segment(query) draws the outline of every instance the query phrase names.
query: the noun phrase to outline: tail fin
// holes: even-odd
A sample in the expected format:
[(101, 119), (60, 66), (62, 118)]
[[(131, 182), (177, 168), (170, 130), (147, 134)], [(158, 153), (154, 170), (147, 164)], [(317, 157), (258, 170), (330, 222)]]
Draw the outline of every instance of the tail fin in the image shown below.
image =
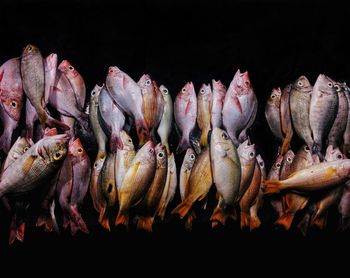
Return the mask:
[(261, 223), (260, 219), (256, 216), (255, 217), (251, 217), (250, 220), (250, 231), (252, 231), (260, 227)]
[(246, 228), (250, 227), (250, 214), (246, 213), (241, 211), (240, 218), (240, 227), (242, 230)]
[(109, 216), (109, 209), (104, 207), (100, 210), (99, 220), (98, 220), (101, 225), (105, 230), (110, 231)]
[(302, 220), (299, 222), (298, 226), (297, 226), (300, 231), (304, 237), (305, 236), (306, 236), (308, 231), (310, 219), (311, 217), (309, 212), (307, 212), (304, 216)]
[(50, 214), (53, 226), (54, 231), (58, 234), (59, 234), (59, 229), (56, 218), (55, 213), (55, 200), (53, 200), (50, 206)]
[(148, 217), (140, 217), (138, 220), (137, 225), (137, 229), (142, 230), (149, 232), (153, 232), (152, 231), (153, 222), (154, 218), (150, 216), (146, 216)]
[(192, 209), (188, 214), (188, 215), (185, 222), (185, 228), (187, 231), (191, 231), (192, 230), (192, 226), (193, 222), (196, 217), (196, 215), (194, 211)]
[(114, 134), (112, 133), (110, 137), (110, 148), (111, 152), (116, 152), (118, 147), (120, 149), (124, 148), (123, 147), (123, 144), (121, 139), (119, 135), (120, 134)]
[(278, 180), (267, 180), (262, 182), (262, 188), (265, 194), (273, 194), (278, 193), (280, 192), (280, 188), (281, 182)]
[(229, 211), (225, 210), (218, 206), (219, 207), (216, 207), (210, 219), (210, 220), (212, 223), (212, 228), (214, 228), (217, 224), (221, 223), (219, 224), (225, 225), (228, 218), (230, 217), (234, 219), (235, 221), (237, 218), (234, 208), (232, 212), (227, 212)]
[(311, 226), (314, 226), (320, 229), (321, 230), (325, 228), (327, 223), (327, 214), (323, 215), (315, 215), (315, 216), (311, 222)]
[(185, 200), (177, 206), (171, 213), (174, 214), (178, 214), (181, 219), (183, 219), (189, 212), (192, 206), (192, 203), (189, 202)]
[(70, 128), (69, 126), (65, 124), (60, 121), (55, 119), (49, 115), (48, 115), (46, 111), (44, 109), (45, 113), (45, 116), (41, 115), (39, 115), (39, 119), (41, 123), (45, 123), (50, 127), (56, 127), (61, 129), (65, 131), (69, 130)]
[(129, 223), (129, 215), (128, 215), (124, 212), (119, 211), (115, 223), (116, 227), (118, 225), (123, 225), (127, 227), (128, 227)]
[(166, 204), (162, 204), (159, 208), (157, 213), (159, 217), (162, 221), (164, 220), (167, 207), (167, 206)]
[(292, 224), (295, 214), (291, 213), (284, 213), (275, 223), (275, 224), (280, 226), (284, 228), (285, 230), (289, 230)]
[(320, 161), (324, 161), (324, 157), (322, 153), (321, 152), (322, 148), (320, 144), (315, 142), (314, 141), (312, 148), (312, 152), (316, 154), (317, 154), (318, 158), (319, 156)]
[(70, 211), (70, 217), (71, 215), (72, 219), (74, 222), (82, 232), (88, 234), (89, 232), (89, 231), (85, 223), (77, 209), (76, 207), (70, 206), (69, 213)]
[(183, 134), (176, 150), (176, 153), (179, 154), (183, 152), (189, 148), (191, 147), (190, 142), (188, 136), (184, 136), (184, 134)]
[(80, 113), (79, 117), (77, 119), (79, 123), (80, 126), (87, 131), (89, 131), (88, 116), (88, 115), (84, 113)]
[(47, 232), (52, 232), (53, 230), (53, 224), (52, 219), (48, 217), (45, 215), (40, 215), (37, 220), (36, 225), (36, 227), (39, 227), (44, 226), (44, 230)]
[(149, 140), (150, 136), (147, 126), (147, 125), (144, 119), (137, 119), (139, 120), (135, 120), (136, 129), (139, 140), (139, 147), (143, 146), (148, 140)]

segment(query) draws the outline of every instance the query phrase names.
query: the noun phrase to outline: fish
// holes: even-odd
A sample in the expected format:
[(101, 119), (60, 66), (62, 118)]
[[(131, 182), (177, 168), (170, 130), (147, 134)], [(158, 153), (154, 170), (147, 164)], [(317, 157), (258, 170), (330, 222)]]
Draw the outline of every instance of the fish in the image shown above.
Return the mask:
[(98, 106), (98, 113), (101, 126), (105, 128), (108, 132), (110, 136), (109, 141), (110, 145), (110, 149), (112, 152), (116, 152), (118, 148), (122, 148), (122, 141), (120, 137), (120, 132), (122, 131), (125, 124), (125, 117), (123, 113), (113, 101), (106, 89), (103, 87), (99, 95)]
[(317, 154), (322, 161), (323, 155), (321, 154), (322, 150), (323, 142), (330, 130), (333, 124), (337, 114), (338, 106), (338, 94), (336, 90), (335, 83), (332, 79), (320, 73), (315, 83), (312, 91), (312, 95), (310, 105), (310, 110), (309, 119), (312, 133), (313, 137), (313, 142), (312, 151)]
[(93, 132), (97, 142), (98, 148), (98, 152), (96, 157), (96, 161), (100, 159), (105, 159), (107, 155), (106, 147), (107, 141), (107, 137), (104, 132), (100, 124), (98, 117), (99, 96), (101, 92), (102, 89), (99, 85), (95, 85), (94, 89), (92, 90), (90, 98), (89, 113), (89, 118)]
[(174, 113), (175, 121), (177, 125), (181, 132), (181, 138), (176, 151), (178, 154), (191, 147), (190, 142), (190, 135), (194, 128), (196, 123), (197, 113), (197, 98), (195, 92), (194, 87), (192, 82), (187, 82), (185, 85), (177, 95), (175, 100), (174, 107)]
[(4, 150), (3, 151), (6, 155), (11, 147), (13, 134), (18, 126), (19, 122), (10, 117), (6, 112), (4, 107), (2, 103), (0, 103), (0, 118), (2, 123), (3, 131), (0, 137), (0, 150)]
[(240, 225), (241, 229), (244, 229), (248, 227), (250, 228), (250, 209), (257, 197), (259, 193), (261, 181), (261, 171), (256, 158), (254, 169), (253, 176), (250, 183), (248, 188), (243, 195), (239, 202), (240, 210)]
[(291, 115), (290, 108), (290, 93), (292, 88), (292, 84), (288, 84), (283, 88), (281, 96), (280, 107), (280, 117), (281, 121), (282, 133), (284, 134), (284, 138), (282, 143), (281, 152), (282, 156), (283, 154), (284, 156), (290, 147), (290, 145), (292, 138), (294, 132), (293, 131)]
[(6, 112), (13, 120), (18, 122), (20, 120), (21, 112), (24, 102), (24, 94), (23, 90), (21, 74), (20, 69), (20, 58), (12, 58), (5, 62), (0, 68), (0, 101)]
[(256, 151), (255, 144), (249, 144), (248, 140), (244, 141), (246, 142), (241, 143), (237, 149), (240, 161), (241, 169), (241, 177), (237, 199), (239, 200), (243, 195), (247, 189), (248, 188), (253, 176), (255, 166), (256, 156)]
[(344, 159), (335, 161), (319, 163), (298, 171), (289, 176), (288, 179), (282, 181), (274, 180), (268, 180), (264, 182), (264, 186), (265, 194), (277, 193), (284, 190), (291, 190), (299, 192), (309, 192), (331, 188), (345, 182), (348, 178), (350, 167), (350, 159)]
[[(241, 73), (239, 69), (238, 69), (231, 82), (226, 94), (222, 111), (223, 121), (223, 125), (233, 141), (233, 142), (237, 148), (240, 142), (237, 138), (243, 130), (245, 130), (251, 126), (255, 119), (256, 112), (257, 106), (257, 102), (249, 77), (248, 72)], [(242, 137), (241, 135), (241, 139), (244, 139), (245, 135), (245, 131)]]
[(211, 128), (213, 129), (216, 127), (221, 128), (222, 126), (222, 111), (225, 97), (226, 93), (226, 86), (222, 84), (223, 83), (219, 80), (217, 81), (213, 79), (212, 82), (213, 94), (213, 98), (211, 110), (210, 114), (211, 116)]
[(34, 127), (35, 123), (38, 119), (38, 115), (34, 107), (31, 103), (29, 99), (30, 98), (26, 98), (25, 109), (25, 113), (26, 131), (26, 138), (32, 140), (34, 137)]
[(58, 58), (56, 53), (52, 53), (46, 57), (44, 61), (45, 81), (44, 101), (44, 105), (46, 106), (49, 100), (49, 96), (52, 89), (55, 85)]
[(269, 127), (274, 136), (281, 141), (283, 141), (284, 137), (282, 132), (281, 117), (280, 113), (281, 97), (282, 93), (280, 88), (278, 87), (273, 89), (265, 107), (265, 117), (267, 121)]
[(3, 165), (2, 172), (8, 168), (12, 163), (20, 157), (34, 144), (33, 141), (29, 140), (28, 140), (24, 137), (19, 136), (10, 149)]
[(300, 137), (311, 150), (312, 148), (313, 142), (311, 128), (309, 119), (310, 109), (312, 90), (313, 89), (308, 79), (304, 76), (300, 76), (293, 84), (290, 93), (290, 110), (294, 129), (299, 137)]
[(163, 112), (162, 116), (157, 132), (161, 140), (162, 144), (166, 146), (167, 150), (169, 156), (170, 155), (169, 138), (172, 129), (173, 115), (173, 102), (170, 94), (167, 88), (163, 85), (161, 85), (159, 89), (163, 97), (164, 103)]
[(121, 147), (122, 145), (122, 148), (118, 148), (117, 151), (115, 164), (115, 168), (116, 182), (117, 190), (119, 190), (122, 185), (125, 175), (131, 164), (135, 156), (135, 150), (134, 145), (132, 139), (127, 133), (126, 131), (121, 131), (120, 136), (120, 138), (122, 142)]
[(292, 150), (288, 150), (288, 152), (284, 155), (282, 163), (282, 167), (281, 167), (279, 179), (282, 180), (287, 179), (290, 174), (291, 174), (292, 168), (292, 164), (295, 157), (295, 155), (293, 151)]
[(255, 200), (250, 208), (249, 212), (250, 214), (250, 231), (254, 230), (260, 227), (261, 223), (261, 221), (258, 214), (260, 209), (262, 208), (264, 201), (264, 193), (261, 187), (261, 185), (266, 178), (267, 174), (266, 175), (266, 170), (265, 163), (259, 153), (256, 157), (260, 170), (261, 175), (261, 179), (259, 187), (258, 195), (257, 195)]
[(24, 91), (26, 95), (29, 99), (31, 103), (34, 107), (38, 115), (41, 124), (46, 124), (50, 127), (58, 127), (64, 130), (68, 130), (70, 128), (58, 120), (51, 117), (44, 108), (45, 79), (44, 63), (43, 58), (39, 49), (35, 46), (28, 44), (23, 50), (21, 57), (21, 73)]
[(88, 190), (90, 181), (91, 173), (91, 167), (90, 160), (86, 152), (83, 147), (79, 137), (69, 144), (69, 153), (72, 157), (73, 177), (73, 184), (70, 201), (70, 211), (75, 224), (74, 223), (73, 228), (71, 224), (72, 236), (79, 230), (85, 233), (89, 232), (87, 227), (85, 223), (80, 214), (79, 209), (82, 205), (85, 197)]
[(197, 122), (199, 127), (201, 131), (200, 143), (202, 147), (204, 147), (208, 146), (208, 133), (211, 128), (211, 114), (213, 98), (213, 94), (211, 89), (210, 84), (202, 84), (202, 85), (197, 96), (197, 106), (198, 104), (197, 111), (198, 111), (197, 116)]
[(211, 169), (210, 156), (210, 152), (208, 148), (206, 148), (200, 153), (194, 163), (188, 183), (188, 190), (189, 191), (185, 192), (186, 196), (185, 200), (180, 203), (171, 213), (176, 214), (182, 219), (189, 213), (192, 207), (195, 202), (203, 200), (207, 195), (213, 183), (213, 178)]
[(181, 201), (185, 200), (185, 193), (187, 189), (188, 183), (189, 178), (195, 161), (196, 159), (196, 155), (193, 149), (192, 148), (188, 148), (185, 154), (182, 165), (180, 171), (180, 177), (179, 184)]
[(104, 229), (110, 231), (110, 225), (109, 220), (113, 211), (117, 209), (118, 195), (116, 184), (115, 173), (116, 175), (115, 168), (115, 159), (116, 153), (111, 151), (108, 155), (100, 173), (99, 177), (100, 193), (102, 198), (99, 218), (99, 222)]
[(142, 146), (149, 138), (149, 133), (148, 129), (147, 124), (143, 115), (143, 100), (141, 90), (135, 81), (128, 75), (115, 66), (110, 66), (108, 72), (106, 79), (106, 86), (108, 91), (113, 99), (117, 104), (122, 111), (134, 119), (139, 140), (139, 145)]
[(156, 142), (158, 141), (156, 137), (156, 133), (162, 119), (164, 110), (165, 101), (162, 93), (156, 82), (157, 81), (152, 81), (154, 87), (156, 92), (157, 102), (156, 112), (155, 117), (155, 122), (152, 129), (151, 130), (150, 134), (153, 141)]
[(343, 83), (342, 86), (343, 87), (345, 96), (347, 100), (348, 106), (348, 111), (346, 123), (346, 127), (344, 131), (343, 136), (342, 152), (348, 156), (349, 156), (350, 150), (350, 90), (346, 83)]
[(125, 175), (122, 185), (119, 190), (118, 194), (119, 204), (119, 211), (116, 220), (115, 224), (116, 226), (121, 224), (127, 226), (129, 222), (129, 216), (128, 214), (130, 209), (135, 206), (142, 201), (146, 192), (148, 191), (153, 179), (155, 172), (155, 165), (156, 167), (154, 145), (150, 139), (137, 153)]
[(64, 60), (59, 64), (58, 68), (68, 79), (73, 89), (76, 98), (77, 106), (77, 107), (79, 111), (83, 111), (83, 110), (85, 106), (86, 92), (86, 88), (85, 83), (82, 77), (76, 69), (71, 65), (69, 61), (65, 60)]
[(144, 198), (141, 203), (139, 208), (140, 212), (137, 222), (137, 229), (144, 230), (151, 233), (154, 220), (164, 189), (166, 181), (168, 166), (168, 160), (166, 147), (160, 143), (155, 146), (156, 168), (153, 180)]
[[(267, 176), (267, 180), (271, 179), (274, 180), (279, 180), (281, 169), (282, 164), (283, 160), (283, 156), (279, 155), (278, 155), (271, 168)], [(277, 213), (278, 217), (281, 217), (283, 213), (283, 209), (282, 200), (280, 195), (275, 195), (277, 196), (270, 196), (269, 200), (271, 205), (276, 213)], [(261, 186), (261, 189), (264, 190), (263, 186)]]
[(101, 191), (101, 183), (99, 179), (100, 174), (105, 162), (107, 155), (106, 156), (99, 158), (96, 159), (93, 165), (90, 181), (90, 194), (92, 201), (94, 207), (97, 212), (102, 212), (100, 211), (104, 208), (104, 204), (103, 197)]
[(343, 231), (348, 229), (350, 225), (350, 183), (348, 182), (346, 182), (345, 187), (338, 206), (338, 212), (339, 212), (341, 216), (339, 226), (340, 230), (344, 230)]
[[(73, 89), (69, 81), (65, 75), (58, 71), (57, 73), (55, 82), (51, 89), (48, 100), (50, 105), (58, 111), (62, 116), (71, 117), (75, 118), (83, 128), (88, 129), (87, 120), (88, 116), (83, 112), (78, 109), (78, 103), (77, 103)], [(74, 133), (74, 127), (72, 131)]]
[(332, 126), (328, 134), (328, 145), (332, 145), (332, 146), (336, 147), (340, 146), (343, 140), (343, 135), (345, 131), (347, 125), (348, 113), (349, 107), (347, 98), (345, 94), (345, 90), (346, 90), (344, 85), (340, 83), (335, 83), (334, 87), (337, 92), (338, 96), (338, 108), (337, 113)]
[[(76, 139), (75, 130), (76, 123), (76, 119), (72, 117), (61, 115), (60, 116), (60, 120), (68, 126), (71, 128), (67, 131), (64, 132), (70, 137), (70, 138), (74, 140)], [(88, 122), (84, 120), (83, 119), (85, 127), (87, 128), (88, 124)]]
[(214, 183), (219, 197), (219, 202), (212, 215), (210, 220), (214, 222), (219, 222), (224, 225), (228, 217), (232, 215), (234, 207), (237, 203), (241, 180), (241, 164), (238, 152), (227, 132), (217, 127), (213, 129), (211, 134), (210, 147), (211, 169)]
[(168, 157), (168, 163), (167, 176), (165, 185), (161, 199), (157, 210), (157, 215), (161, 218), (159, 219), (164, 220), (166, 210), (169, 204), (173, 199), (175, 195), (177, 186), (177, 171), (174, 153), (171, 153)]
[(14, 162), (3, 172), (0, 183), (0, 198), (9, 193), (18, 194), (24, 193), (33, 190), (38, 184), (49, 176), (50, 176), (58, 170), (67, 153), (67, 144), (68, 138), (64, 133), (63, 135), (57, 135), (43, 138), (31, 147), (18, 159)]
[[(283, 213), (275, 223), (276, 224), (282, 227), (286, 230), (289, 230), (291, 226), (294, 219), (296, 213), (300, 210), (305, 208), (309, 200), (309, 196), (305, 195), (298, 194), (293, 192), (286, 192), (283, 196)], [(311, 151), (307, 145), (303, 145), (298, 151), (295, 155), (287, 175), (284, 175), (283, 178), (286, 179), (288, 175), (308, 167), (314, 164), (315, 162), (313, 159)]]

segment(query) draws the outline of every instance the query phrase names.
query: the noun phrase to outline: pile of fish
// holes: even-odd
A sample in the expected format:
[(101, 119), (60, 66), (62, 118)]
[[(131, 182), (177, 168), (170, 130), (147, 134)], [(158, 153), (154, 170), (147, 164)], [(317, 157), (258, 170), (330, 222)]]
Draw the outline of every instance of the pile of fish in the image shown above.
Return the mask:
[[(279, 217), (277, 223), (289, 230), (296, 213), (302, 210), (305, 216), (300, 225), (303, 231), (313, 224), (323, 227), (326, 223), (327, 209), (338, 202), (344, 227), (348, 226), (350, 189), (345, 190), (350, 168), (350, 160), (345, 158), (350, 150), (350, 129), (349, 88), (323, 75), (319, 76), (313, 88), (304, 76), (282, 90), (274, 89), (267, 103), (265, 113), (269, 127), (281, 144), (276, 160), (268, 174), (264, 163), (249, 135), (257, 114), (258, 102), (247, 72), (236, 72), (228, 88), (219, 81), (201, 85), (196, 95), (194, 83), (188, 81), (177, 94), (174, 102), (166, 86), (160, 86), (146, 73), (137, 82), (116, 66), (110, 66), (103, 86), (96, 85), (88, 96), (83, 78), (66, 59), (59, 64), (57, 54), (51, 54), (44, 59), (38, 47), (27, 45), (20, 56), (9, 60), (0, 67), (0, 113), (2, 132), (0, 139), (1, 161), (0, 196), (3, 206), (11, 216), (9, 242), (23, 241), (26, 221), (35, 213), (36, 225), (50, 232), (69, 228), (73, 236), (79, 231), (88, 233), (89, 229), (81, 212), (88, 190), (94, 208), (98, 214), (97, 220), (104, 229), (109, 231), (118, 225), (131, 226), (147, 231), (152, 231), (154, 223), (165, 221), (171, 217), (183, 219), (186, 229), (191, 229), (194, 221), (206, 210), (210, 215), (211, 226), (224, 225), (229, 218), (239, 222), (241, 228), (253, 230), (261, 226), (262, 206), (270, 203)], [(178, 131), (179, 142), (175, 149), (170, 141), (172, 130)], [(302, 145), (294, 156), (292, 145)], [(171, 204), (179, 192), (179, 204)], [(298, 135), (303, 142), (293, 140)]]

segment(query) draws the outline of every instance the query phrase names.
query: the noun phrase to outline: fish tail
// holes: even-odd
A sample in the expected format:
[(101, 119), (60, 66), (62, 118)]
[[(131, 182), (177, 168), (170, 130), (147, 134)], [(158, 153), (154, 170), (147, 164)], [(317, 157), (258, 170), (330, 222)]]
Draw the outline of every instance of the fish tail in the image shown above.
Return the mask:
[(154, 218), (150, 216), (146, 216), (148, 217), (140, 217), (137, 222), (137, 229), (139, 230), (143, 230), (147, 232), (152, 232), (152, 230), (153, 222)]
[(118, 147), (121, 149), (120, 147), (124, 146), (123, 145), (121, 141), (121, 140), (117, 134), (113, 134), (113, 132), (110, 137), (110, 151), (112, 152), (116, 152)]
[(338, 229), (343, 231), (347, 230), (350, 226), (350, 217), (345, 217), (347, 218), (341, 217), (340, 223), (339, 224)]
[(149, 139), (150, 136), (148, 128), (146, 123), (144, 119), (139, 119), (135, 120), (136, 129), (139, 140), (139, 147), (140, 147), (146, 143)]
[(79, 123), (80, 126), (87, 131), (89, 131), (88, 115), (83, 113), (81, 113), (77, 119)]
[(191, 231), (192, 229), (193, 222), (196, 217), (196, 215), (194, 211), (192, 209), (188, 214), (188, 215), (185, 222), (185, 228), (187, 231)]
[(200, 142), (201, 146), (205, 147), (208, 146), (208, 129), (207, 131), (206, 129), (201, 132)]
[(297, 226), (300, 231), (304, 237), (305, 236), (306, 236), (308, 231), (310, 219), (311, 218), (309, 213), (306, 213), (303, 218), (299, 223)]
[(210, 220), (212, 223), (212, 228), (213, 228), (219, 224), (224, 225), (226, 225), (225, 224), (227, 220), (230, 215), (229, 213), (220, 207), (216, 207), (212, 215), (211, 214)]
[(51, 219), (45, 215), (40, 215), (38, 218), (36, 223), (36, 227), (39, 227), (44, 226), (44, 230), (47, 232), (52, 232), (53, 230), (53, 223)]
[(177, 206), (171, 213), (172, 214), (178, 214), (181, 219), (183, 219), (189, 212), (192, 206), (192, 203), (185, 200)]
[(250, 231), (252, 231), (260, 227), (261, 223), (260, 219), (256, 216), (252, 217), (250, 219)]
[(317, 155), (322, 162), (324, 159), (324, 157), (322, 153), (321, 154), (322, 146), (318, 143), (314, 142), (312, 146), (312, 153), (317, 154)]
[(11, 245), (15, 242), (16, 238), (16, 229), (17, 231), (16, 222), (16, 215), (14, 215), (11, 222), (10, 227), (9, 239), (8, 241), (9, 245)]
[(176, 153), (179, 154), (183, 152), (192, 146), (190, 144), (189, 137), (187, 136), (182, 136), (180, 141), (176, 150)]
[(50, 212), (51, 220), (53, 225), (53, 229), (58, 235), (59, 233), (59, 229), (55, 214), (55, 200), (53, 200), (50, 206)]
[(242, 230), (246, 228), (250, 227), (250, 214), (245, 212), (242, 212), (241, 210), (240, 217), (240, 227)]
[(167, 205), (163, 204), (159, 207), (157, 214), (158, 213), (159, 218), (163, 221), (164, 220), (166, 211)]
[[(70, 127), (67, 125), (58, 120), (55, 119), (47, 114), (48, 113), (44, 110), (45, 111), (45, 115), (44, 117), (40, 119), (40, 115), (39, 114), (39, 119), (41, 123), (46, 123), (49, 127), (56, 127), (61, 129), (65, 131), (70, 130)], [(45, 121), (43, 122), (42, 121), (45, 119)]]
[(119, 211), (115, 223), (116, 227), (118, 225), (123, 225), (127, 227), (129, 224), (129, 215), (128, 215), (124, 212)]
[(89, 231), (85, 223), (80, 214), (76, 208), (72, 206), (70, 206), (69, 213), (70, 211), (70, 216), (71, 216), (74, 222), (78, 228), (79, 229), (84, 233), (88, 234), (89, 232)]
[(25, 241), (24, 240), (25, 228), (25, 223), (23, 223), (18, 226), (16, 226), (16, 224), (12, 222), (11, 227), (9, 238), (9, 244), (12, 245), (15, 241), (16, 239), (21, 242)]
[(285, 230), (289, 230), (292, 224), (295, 214), (293, 213), (284, 213), (275, 223), (275, 224), (280, 226), (284, 228)]
[(321, 215), (317, 214), (312, 220), (311, 222), (311, 226), (314, 226), (320, 229), (321, 230), (325, 228), (327, 223), (327, 215)]
[(267, 181), (263, 181), (262, 186), (263, 190), (265, 194), (273, 194), (278, 193), (280, 192), (280, 188), (281, 182), (278, 180), (265, 180)]
[(111, 229), (110, 230), (109, 217), (109, 210), (107, 208), (103, 207), (100, 211), (99, 219), (98, 220), (101, 225), (105, 230), (110, 231)]

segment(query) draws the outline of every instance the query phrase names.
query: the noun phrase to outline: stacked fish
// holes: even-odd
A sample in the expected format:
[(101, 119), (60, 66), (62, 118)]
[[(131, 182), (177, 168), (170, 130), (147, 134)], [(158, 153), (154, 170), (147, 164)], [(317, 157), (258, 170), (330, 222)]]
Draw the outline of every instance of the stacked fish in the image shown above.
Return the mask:
[[(327, 214), (330, 208), (338, 205), (338, 210), (341, 215), (340, 227), (345, 230), (350, 224), (350, 210), (348, 182), (350, 166), (349, 152), (350, 132), (350, 88), (344, 83), (337, 82), (320, 73), (313, 87), (305, 76), (301, 76), (293, 84), (287, 85), (281, 92), (280, 88), (273, 89), (265, 108), (265, 113), (268, 124), (272, 132), (281, 144), (280, 150), (264, 184), (263, 189), (266, 194), (272, 194), (269, 200), (278, 217), (276, 223), (288, 230), (292, 226), (295, 215), (300, 214), (304, 216), (298, 226), (302, 233), (306, 234), (309, 227), (316, 227), (323, 229), (327, 223)], [(299, 138), (292, 141), (293, 133), (297, 134)], [(294, 154), (291, 145), (298, 151)]]

